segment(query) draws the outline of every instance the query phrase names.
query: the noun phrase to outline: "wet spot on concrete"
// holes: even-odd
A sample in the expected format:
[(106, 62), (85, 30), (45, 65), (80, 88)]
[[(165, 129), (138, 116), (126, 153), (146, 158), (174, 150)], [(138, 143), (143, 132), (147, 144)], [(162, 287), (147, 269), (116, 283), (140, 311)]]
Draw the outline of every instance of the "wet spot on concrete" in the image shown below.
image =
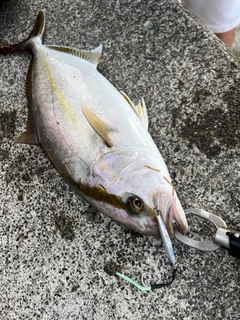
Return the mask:
[(1, 118), (0, 127), (0, 144), (1, 144), (4, 137), (6, 137), (10, 139), (12, 139), (15, 131), (16, 112), (17, 111), (11, 111), (13, 112), (8, 112), (0, 113), (0, 120)]
[(240, 183), (240, 179), (238, 179), (234, 189), (233, 190), (229, 190), (228, 193), (229, 193), (232, 200), (232, 203), (235, 204), (236, 204), (236, 208), (239, 209), (240, 209), (240, 186), (239, 188)]
[(72, 219), (64, 214), (65, 213), (61, 213), (61, 214), (55, 217), (55, 225), (58, 230), (59, 230), (60, 234), (63, 239), (72, 241), (75, 237), (75, 234), (73, 228), (74, 222), (73, 224), (73, 219)]
[(101, 224), (103, 221), (103, 219), (102, 215), (98, 214), (100, 213), (95, 210), (95, 209), (90, 206), (89, 207), (86, 212), (85, 218), (88, 223), (97, 224)]
[(14, 160), (10, 165), (9, 163), (9, 169), (5, 176), (5, 180), (7, 184), (8, 184), (16, 180), (16, 179), (20, 179), (26, 182), (32, 181), (31, 180), (31, 173), (27, 170), (28, 166), (28, 161), (27, 157), (23, 154), (21, 154), (15, 158), (15, 162)]
[(77, 291), (80, 287), (80, 285), (78, 284), (77, 284), (73, 285), (73, 287), (71, 288), (71, 292), (73, 292)]
[(181, 136), (186, 139), (190, 142), (190, 146), (196, 145), (200, 151), (204, 153), (210, 158), (216, 156), (220, 153), (223, 146), (228, 147), (235, 147), (240, 141), (240, 117), (239, 106), (240, 108), (239, 97), (237, 99), (233, 93), (229, 92), (225, 95), (225, 99), (227, 102), (229, 107), (228, 110), (224, 111), (220, 108), (217, 108), (210, 110), (203, 114), (198, 114), (196, 120), (193, 120), (191, 116), (188, 116), (185, 121), (185, 125), (181, 129)]
[(3, 160), (8, 158), (9, 156), (9, 152), (8, 151), (3, 149), (0, 147), (0, 160)]
[(120, 266), (113, 260), (112, 259), (108, 261), (107, 261), (104, 266), (104, 270), (109, 276), (113, 276), (116, 272), (120, 270)]
[(180, 117), (181, 118), (182, 111), (182, 107), (180, 107), (172, 109), (172, 127), (176, 127), (177, 121)]
[[(8, 184), (18, 179), (20, 179), (25, 182), (29, 182), (32, 181), (34, 175), (38, 173), (39, 168), (36, 168), (32, 167), (32, 161), (33, 160), (29, 159), (28, 154), (19, 154), (14, 160), (14, 161), (9, 164), (9, 167), (7, 172), (5, 176), (5, 180), (7, 184)], [(32, 169), (30, 171), (29, 167), (30, 168)]]
[(50, 168), (50, 165), (48, 168), (45, 164), (45, 166), (34, 166), (31, 152), (27, 149), (26, 152), (19, 154), (10, 162), (9, 161), (8, 169), (5, 175), (5, 182), (8, 184), (15, 181), (19, 179), (26, 183), (32, 181), (35, 175), (40, 177), (46, 170)]
[(1, 148), (1, 145), (4, 138), (10, 139), (12, 140), (14, 136), (15, 128), (16, 115), (16, 111), (11, 111), (13, 112), (8, 112), (0, 113), (0, 120), (1, 118), (0, 125), (0, 159), (7, 159), (9, 154), (8, 151)]
[(196, 91), (194, 96), (192, 100), (193, 103), (198, 103), (205, 98), (211, 95), (211, 94), (212, 93), (207, 90), (201, 89), (203, 90)]
[(234, 112), (238, 113), (238, 121), (239, 119), (240, 96), (240, 79), (238, 79), (233, 82), (235, 82), (233, 86), (230, 87), (228, 91), (224, 93), (223, 98), (223, 100), (227, 103), (229, 110), (231, 110)]

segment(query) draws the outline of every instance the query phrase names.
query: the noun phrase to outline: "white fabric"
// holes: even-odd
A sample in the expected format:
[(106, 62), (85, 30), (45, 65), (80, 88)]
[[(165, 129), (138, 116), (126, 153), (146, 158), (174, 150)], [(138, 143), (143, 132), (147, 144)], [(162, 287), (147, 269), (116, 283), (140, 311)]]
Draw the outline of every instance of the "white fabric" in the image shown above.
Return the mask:
[(226, 32), (236, 27), (240, 24), (240, 0), (181, 0), (181, 2), (188, 10), (192, 12), (211, 30), (215, 33), (219, 33)]

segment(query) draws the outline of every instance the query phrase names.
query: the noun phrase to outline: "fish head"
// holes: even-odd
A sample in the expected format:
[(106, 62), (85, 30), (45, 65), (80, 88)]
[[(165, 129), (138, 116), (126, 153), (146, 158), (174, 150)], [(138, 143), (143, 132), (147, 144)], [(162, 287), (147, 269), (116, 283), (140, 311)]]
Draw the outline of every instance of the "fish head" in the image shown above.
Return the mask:
[(142, 194), (136, 190), (135, 193), (131, 192), (124, 192), (120, 197), (123, 204), (123, 209), (126, 213), (127, 217), (122, 219), (121, 223), (127, 227), (137, 232), (144, 234), (151, 235), (156, 237), (160, 237), (159, 227), (157, 219), (157, 215), (160, 214), (165, 224), (171, 238), (173, 235), (173, 224), (175, 224), (180, 232), (184, 234), (187, 232), (188, 228), (186, 217), (176, 193), (173, 194), (169, 193), (165, 190), (161, 190), (157, 193), (145, 195)]
[[(160, 214), (171, 237), (173, 234), (173, 224), (176, 224), (178, 229), (182, 233), (186, 233), (188, 228), (184, 211), (172, 184), (164, 161), (160, 158), (161, 162), (156, 160), (153, 155), (140, 152), (140, 151), (119, 150), (104, 155), (94, 163), (92, 170), (95, 186), (98, 186), (95, 194), (100, 195), (93, 203), (97, 209), (122, 225), (139, 233), (160, 237), (160, 233), (157, 219), (157, 215)], [(101, 191), (99, 189), (100, 185)]]

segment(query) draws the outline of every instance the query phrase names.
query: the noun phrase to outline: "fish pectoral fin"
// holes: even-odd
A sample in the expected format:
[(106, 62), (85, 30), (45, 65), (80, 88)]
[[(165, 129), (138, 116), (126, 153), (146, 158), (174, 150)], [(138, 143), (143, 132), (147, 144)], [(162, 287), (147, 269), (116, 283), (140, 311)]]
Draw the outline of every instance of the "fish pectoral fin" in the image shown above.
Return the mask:
[(51, 49), (65, 53), (78, 57), (85, 60), (89, 62), (96, 68), (99, 62), (102, 50), (102, 45), (100, 45), (94, 49), (90, 50), (80, 50), (68, 47), (60, 46), (49, 45), (47, 46), (50, 50)]
[(103, 121), (95, 114), (88, 108), (85, 106), (80, 106), (83, 113), (83, 114), (88, 122), (94, 130), (104, 141), (108, 147), (112, 147), (113, 145), (112, 141), (110, 137), (109, 132), (114, 130), (110, 127), (110, 126)]
[(136, 114), (141, 120), (148, 131), (148, 118), (147, 111), (144, 99), (142, 98), (137, 105), (134, 105), (134, 104), (130, 98), (122, 91), (120, 91), (120, 92)]

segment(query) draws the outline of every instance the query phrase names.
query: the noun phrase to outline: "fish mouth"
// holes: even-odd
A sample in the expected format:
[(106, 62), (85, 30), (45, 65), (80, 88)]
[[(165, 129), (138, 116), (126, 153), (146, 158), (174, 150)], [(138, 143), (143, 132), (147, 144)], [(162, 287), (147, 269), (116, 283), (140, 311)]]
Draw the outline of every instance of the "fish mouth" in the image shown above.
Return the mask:
[(153, 196), (153, 202), (156, 210), (158, 214), (160, 214), (165, 224), (170, 237), (172, 237), (174, 233), (174, 225), (176, 225), (176, 227), (180, 233), (185, 234), (186, 234), (188, 230), (188, 226), (184, 211), (176, 194), (175, 195), (171, 195), (166, 193), (161, 193)]

